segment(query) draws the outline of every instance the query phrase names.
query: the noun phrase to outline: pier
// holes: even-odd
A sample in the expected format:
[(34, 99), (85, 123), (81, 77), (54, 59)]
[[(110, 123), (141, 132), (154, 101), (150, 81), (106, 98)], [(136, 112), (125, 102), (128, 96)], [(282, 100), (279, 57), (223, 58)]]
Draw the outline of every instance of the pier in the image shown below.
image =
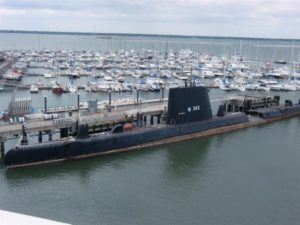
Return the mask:
[[(111, 129), (115, 124), (129, 122), (136, 122), (137, 125), (144, 124), (149, 120), (152, 125), (155, 117), (158, 124), (160, 123), (162, 115), (166, 109), (167, 101), (159, 99), (152, 99), (144, 102), (118, 106), (113, 106), (109, 109), (94, 113), (89, 112), (87, 109), (79, 109), (75, 107), (63, 107), (53, 108), (46, 112), (56, 113), (57, 112), (66, 116), (48, 120), (40, 118), (26, 120), (26, 133), (38, 133), (39, 137), (39, 142), (42, 142), (42, 132), (49, 134), (49, 140), (52, 139), (52, 132), (56, 130), (60, 130), (61, 138), (68, 137), (69, 130), (76, 131), (78, 123), (89, 125), (91, 133), (92, 132), (106, 131)], [(0, 125), (0, 141), (1, 143), (5, 142), (6, 138), (13, 135), (22, 135), (22, 123), (17, 123), (13, 124)]]
[[(168, 99), (164, 98), (165, 99), (153, 99), (136, 102), (136, 98), (133, 102), (126, 104), (111, 103), (107, 102), (107, 108), (100, 110), (97, 112), (88, 108), (83, 107), (79, 107), (75, 105), (46, 108), (39, 109), (40, 113), (38, 114), (32, 114), (24, 115), (26, 118), (26, 131), (30, 133), (37, 132), (51, 131), (68, 128), (75, 129), (78, 123), (84, 124), (88, 124), (92, 132), (102, 127), (102, 130), (109, 130), (106, 128), (112, 128), (113, 124), (128, 122), (134, 122), (146, 124), (148, 121), (151, 126), (154, 122), (154, 118), (156, 118), (156, 122), (160, 123), (162, 119), (162, 114), (166, 111)], [(16, 123), (0, 125), (0, 142), (10, 136), (22, 134), (22, 123)], [(244, 98), (241, 96), (235, 96), (219, 99), (214, 99), (210, 102), (229, 102), (236, 99), (240, 105)], [(49, 115), (50, 119), (45, 119), (43, 115)], [(58, 114), (60, 116), (50, 118), (54, 114)]]

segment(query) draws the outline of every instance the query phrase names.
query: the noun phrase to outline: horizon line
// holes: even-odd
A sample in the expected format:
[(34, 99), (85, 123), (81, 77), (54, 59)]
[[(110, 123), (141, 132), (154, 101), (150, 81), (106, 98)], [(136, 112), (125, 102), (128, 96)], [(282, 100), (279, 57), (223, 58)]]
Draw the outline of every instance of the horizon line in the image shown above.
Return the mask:
[(147, 33), (149, 34), (143, 33), (123, 33), (111, 32), (113, 33), (106, 32), (100, 33), (102, 32), (91, 32), (69, 31), (48, 31), (28, 30), (24, 30), (4, 29), (0, 29), (0, 33), (21, 33), (34, 34), (38, 34), (69, 35), (97, 35), (126, 36), (146, 36), (153, 37), (157, 36), (168, 37), (172, 37), (193, 38), (203, 38), (224, 39), (224, 38), (231, 39), (243, 39), (247, 40), (251, 39), (258, 40), (281, 40), (296, 41), (300, 40), (300, 39), (296, 38), (280, 38), (262, 37), (258, 37), (228, 36), (218, 36), (212, 35), (214, 36), (202, 35), (194, 35), (172, 34), (155, 34)]

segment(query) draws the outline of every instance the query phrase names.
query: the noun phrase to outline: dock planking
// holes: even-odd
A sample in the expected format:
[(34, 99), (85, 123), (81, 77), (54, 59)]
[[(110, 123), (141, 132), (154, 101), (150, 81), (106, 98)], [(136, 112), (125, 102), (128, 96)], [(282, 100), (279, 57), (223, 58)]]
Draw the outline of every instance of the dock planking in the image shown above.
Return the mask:
[[(112, 124), (117, 123), (121, 121), (125, 121), (129, 118), (137, 119), (137, 115), (154, 115), (161, 114), (165, 109), (166, 105), (166, 101), (156, 100), (149, 100), (142, 103), (136, 104), (132, 104), (119, 106), (115, 106), (111, 107), (111, 111), (105, 110), (95, 113), (82, 113), (86, 111), (82, 110), (81, 109), (80, 114), (72, 109), (70, 111), (73, 111), (72, 116), (57, 119), (47, 120), (42, 119), (26, 120), (26, 128), (27, 132), (36, 132), (40, 131), (60, 129), (68, 127), (75, 127), (78, 122), (84, 124), (93, 125)], [(10, 124), (0, 125), (0, 137), (5, 137), (22, 133), (22, 123), (16, 124)], [(64, 111), (59, 110), (59, 112), (69, 112), (68, 108)], [(51, 110), (52, 114), (56, 110)]]

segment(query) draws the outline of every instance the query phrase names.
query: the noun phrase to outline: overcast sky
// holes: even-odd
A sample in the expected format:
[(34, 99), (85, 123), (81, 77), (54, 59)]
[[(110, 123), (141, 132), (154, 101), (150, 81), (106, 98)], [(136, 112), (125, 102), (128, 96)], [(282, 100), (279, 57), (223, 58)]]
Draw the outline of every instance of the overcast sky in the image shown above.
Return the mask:
[(300, 38), (300, 0), (180, 0), (166, 0), (162, 1), (156, 0), (0, 0), (0, 29), (29, 30), (90, 32), (164, 34), (195, 35), (253, 37), (288, 38)]

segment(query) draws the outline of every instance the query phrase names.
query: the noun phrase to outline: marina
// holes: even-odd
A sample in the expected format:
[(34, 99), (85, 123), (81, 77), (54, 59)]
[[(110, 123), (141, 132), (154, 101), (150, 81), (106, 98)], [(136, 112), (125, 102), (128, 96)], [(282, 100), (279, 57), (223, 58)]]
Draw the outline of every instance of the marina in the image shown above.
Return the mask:
[[(283, 92), (296, 92), (300, 89), (299, 60), (296, 56), (298, 49), (294, 41), (292, 46), (287, 42), (286, 49), (290, 51), (289, 60), (285, 57), (282, 64), (279, 59), (262, 58), (261, 53), (256, 52), (256, 59), (250, 54), (244, 56), (237, 52), (244, 53), (241, 39), (235, 49), (228, 46), (228, 54), (218, 55), (212, 55), (205, 51), (200, 51), (204, 42), (180, 42), (194, 47), (194, 49), (178, 49), (177, 41), (160, 42), (160, 49), (154, 48), (123, 49), (101, 51), (83, 50), (53, 50), (45, 48), (40, 50), (7, 50), (2, 53), (4, 59), (1, 65), (1, 86), (4, 93), (11, 92), (12, 96), (6, 107), (2, 105), (0, 132), (1, 144), (7, 139), (22, 134), (22, 123), (26, 124), (28, 132), (37, 134), (40, 143), (43, 135), (49, 135), (48, 139), (52, 141), (54, 133), (60, 133), (60, 138), (64, 138), (71, 133), (75, 133), (79, 122), (89, 125), (90, 132), (102, 132), (111, 130), (116, 123), (143, 121), (152, 125), (154, 120), (161, 122), (161, 118), (167, 109), (167, 101), (166, 97), (170, 89), (187, 86), (205, 87), (211, 89), (218, 89), (233, 99), (239, 96), (268, 96), (270, 92), (278, 92), (278, 96)], [(76, 104), (49, 105), (49, 99), (61, 99), (63, 95), (67, 95), (67, 99), (71, 97)], [(257, 43), (252, 46), (256, 48), (275, 48), (274, 45), (258, 45)], [(35, 94), (39, 100), (38, 108), (32, 101)], [(26, 99), (18, 98), (19, 92), (26, 95)], [(285, 49), (281, 44), (278, 49)], [(2, 144), (2, 149), (6, 149)]]
[[(8, 170), (2, 162), (0, 179), (4, 181), (0, 186), (4, 194), (14, 190), (16, 197), (3, 197), (0, 206), (18, 212), (73, 224), (122, 223), (126, 220), (125, 224), (138, 224), (138, 220), (131, 215), (132, 210), (144, 216), (145, 224), (164, 222), (179, 224), (176, 218), (167, 214), (158, 213), (166, 207), (175, 212), (180, 207), (183, 214), (195, 222), (199, 218), (190, 212), (197, 209), (207, 223), (233, 224), (228, 217), (228, 210), (217, 206), (225, 202), (229, 209), (237, 211), (236, 220), (243, 224), (251, 224), (243, 221), (255, 217), (254, 221), (282, 221), (288, 213), (290, 224), (296, 224), (297, 215), (293, 210), (298, 204), (290, 199), (297, 199), (296, 192), (299, 154), (296, 147), (298, 142), (298, 112), (285, 115), (281, 114), (292, 106), (296, 109), (299, 104), (297, 54), (297, 44), (286, 43), (287, 54), (285, 58), (286, 64), (278, 63), (272, 51), (271, 57), (252, 57), (244, 50), (241, 55), (239, 40), (235, 50), (222, 59), (223, 51), (212, 54), (202, 51), (206, 45), (202, 43), (190, 44), (194, 40), (182, 42), (185, 48), (170, 48), (181, 42), (171, 40), (167, 43), (162, 36), (158, 49), (152, 48), (142, 49), (141, 45), (132, 50), (128, 47), (123, 50), (49, 50), (45, 49), (25, 50), (5, 50), (6, 57), (17, 57), (17, 61), (6, 69), (11, 75), (2, 80), (1, 104), (2, 118), (0, 130), (5, 153), (18, 144), (23, 134), (22, 124), (28, 135), (28, 144), (44, 144), (66, 139), (77, 138), (78, 121), (89, 126), (89, 134), (93, 136), (102, 133), (109, 134), (115, 125), (132, 123), (139, 136), (139, 129), (165, 126), (164, 114), (168, 108), (168, 94), (171, 89), (189, 86), (208, 87), (213, 114), (217, 114), (220, 103), (230, 105), (234, 102), (234, 110), (231, 105), (227, 110), (234, 111), (242, 106), (245, 98), (251, 99), (258, 107), (250, 109), (247, 123), (234, 124), (224, 127), (147, 143), (117, 150), (118, 154), (82, 159)], [(14, 77), (12, 69), (21, 69), (14, 66), (20, 63), (26, 65), (20, 79), (12, 80), (7, 78)], [(262, 207), (261, 212), (255, 210), (251, 205), (256, 205), (260, 198)], [(37, 197), (48, 202), (47, 207), (37, 207), (40, 203)], [(50, 57), (43, 58), (45, 54), (52, 54), (53, 64), (46, 66)], [(79, 206), (88, 208), (89, 214), (78, 209)], [(145, 148), (146, 151), (119, 152)], [(53, 91), (54, 84), (50, 81), (57, 81), (57, 91)], [(152, 51), (152, 59), (144, 59)], [(278, 107), (277, 102), (281, 106), (274, 111), (267, 108)], [(258, 139), (260, 143), (254, 149), (253, 145)], [(114, 38), (105, 43), (110, 43), (118, 42)], [(286, 193), (286, 186), (291, 187), (290, 192)], [(280, 202), (273, 197), (279, 194)], [(73, 217), (75, 211), (81, 218)], [(282, 213), (281, 208), (286, 206), (286, 211)], [(280, 96), (280, 100), (273, 99), (274, 96)], [(182, 204), (187, 205), (186, 209), (181, 209)], [(260, 43), (259, 48), (264, 48), (264, 43)], [(201, 200), (208, 208), (202, 207)], [(278, 47), (274, 46), (265, 48), (272, 49)], [(209, 208), (215, 208), (213, 214)], [(57, 213), (57, 208), (64, 212)], [(264, 109), (263, 104), (270, 105)], [(174, 61), (172, 66), (172, 53)], [(183, 223), (187, 221), (178, 219)], [(57, 199), (52, 195), (58, 195)]]
[[(4, 123), (0, 127), (1, 155), (3, 159), (11, 147), (6, 148), (6, 140), (14, 137), (21, 138), (20, 145), (42, 143), (46, 135), (49, 142), (58, 141), (78, 136), (82, 125), (87, 127), (87, 134), (111, 132), (118, 126), (138, 127), (162, 123), (173, 123), (165, 116), (169, 115), (170, 99), (165, 98), (169, 91), (178, 88), (196, 87), (213, 89), (217, 88), (224, 92), (235, 92), (235, 96), (224, 98), (222, 104), (231, 106), (225, 111), (242, 112), (271, 120), (270, 112), (259, 111), (256, 109), (280, 105), (280, 95), (273, 104), (270, 97), (255, 97), (256, 92), (284, 91), (297, 92), (300, 88), (300, 74), (298, 68), (299, 63), (295, 59), (293, 46), (291, 50), (292, 54), (289, 63), (280, 59), (271, 61), (251, 60), (240, 54), (230, 54), (219, 56), (188, 49), (180, 49), (176, 51), (169, 47), (167, 42), (165, 51), (144, 48), (137, 50), (130, 50), (118, 49), (114, 51), (104, 51), (52, 50), (48, 49), (38, 50), (16, 50), (6, 51), (2, 53), (4, 59), (1, 69), (2, 87), (6, 87), (14, 89), (8, 108), (1, 113), (1, 117)], [(37, 108), (32, 105), (31, 95), (38, 95), (42, 91), (46, 91), (58, 97), (67, 93), (77, 97), (77, 104), (49, 107), (47, 95), (44, 95), (44, 108)], [(106, 100), (81, 100), (82, 92), (106, 95)], [(266, 122), (249, 117), (243, 126), (237, 127), (246, 127), (264, 123)], [(255, 98), (267, 100), (267, 103), (261, 101), (251, 112), (245, 105), (247, 101), (252, 105), (256, 102)], [(23, 98), (16, 98), (18, 90), (29, 91), (31, 97)], [(140, 97), (142, 93), (153, 92), (158, 99), (144, 99)], [(113, 93), (129, 93), (129, 97), (124, 98), (112, 97)], [(297, 116), (297, 110), (291, 100), (286, 100), (285, 107), (294, 107)], [(28, 140), (27, 135), (38, 137), (36, 141)], [(277, 110), (274, 115), (285, 117), (281, 112), (277, 115)], [(225, 130), (236, 130), (228, 126)], [(242, 52), (242, 46), (240, 41), (239, 51)], [(248, 95), (252, 99), (246, 101)], [(211, 133), (220, 133), (217, 130)], [(249, 120), (253, 122), (246, 123)]]
[[(44, 46), (40, 43), (37, 50), (34, 42), (32, 43), (33, 49), (27, 50), (13, 49), (4, 52), (7, 61), (11, 63), (10, 69), (1, 74), (4, 83), (8, 81), (15, 81), (17, 86), (29, 89), (31, 85), (35, 85), (41, 90), (51, 90), (55, 84), (63, 87), (61, 93), (71, 92), (68, 87), (72, 86), (73, 92), (79, 89), (89, 92), (106, 92), (110, 89), (114, 92), (131, 92), (135, 89), (140, 89), (144, 91), (157, 91), (162, 86), (167, 88), (184, 85), (184, 80), (192, 80), (198, 85), (203, 85), (209, 87), (216, 87), (228, 91), (266, 91), (270, 90), (293, 91), (299, 90), (299, 52), (298, 43), (294, 41), (292, 46), (290, 42), (276, 46), (272, 40), (230, 40), (226, 43), (221, 43), (213, 40), (202, 38), (189, 41), (178, 39), (170, 40), (166, 37), (159, 41), (149, 38), (148, 43), (141, 39), (136, 40), (129, 37), (122, 38), (113, 35), (110, 39), (94, 36), (87, 36), (90, 40), (64, 48), (62, 45), (60, 50), (48, 48), (49, 43), (45, 42)], [(88, 44), (94, 42), (93, 50), (88, 50)], [(124, 48), (118, 45), (124, 42)], [(109, 43), (111, 49), (107, 48)]]

